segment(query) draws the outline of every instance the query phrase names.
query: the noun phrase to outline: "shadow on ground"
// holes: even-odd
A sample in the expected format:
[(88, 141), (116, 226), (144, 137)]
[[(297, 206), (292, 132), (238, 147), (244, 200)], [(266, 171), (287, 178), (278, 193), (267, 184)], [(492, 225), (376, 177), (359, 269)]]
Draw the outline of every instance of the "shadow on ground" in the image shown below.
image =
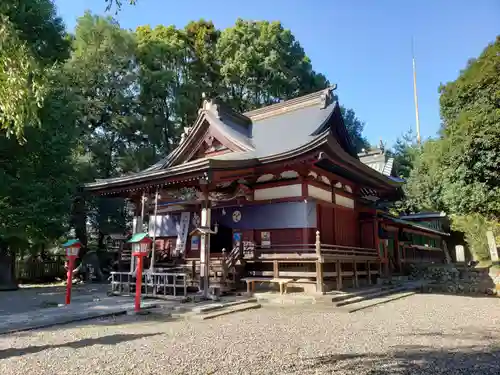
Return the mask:
[[(417, 345), (396, 346), (388, 349), (387, 353), (353, 353), (324, 355), (305, 359), (300, 366), (290, 365), (290, 372), (298, 374), (311, 372), (318, 373), (348, 373), (368, 375), (404, 375), (443, 374), (452, 375), (459, 374), (496, 375), (500, 374), (500, 343), (498, 339), (498, 334), (493, 334), (487, 330), (481, 331), (472, 328), (449, 333), (435, 332), (417, 332), (411, 335), (416, 341), (420, 338), (435, 342), (434, 346)], [(457, 340), (457, 348), (440, 348), (437, 341), (444, 338), (452, 338)], [(470, 345), (463, 346), (464, 340), (469, 341)]]
[(351, 373), (371, 375), (426, 374), (442, 374), (453, 375), (457, 374), (498, 375), (500, 371), (500, 348), (491, 348), (480, 346), (474, 346), (452, 350), (438, 350), (423, 346), (408, 346), (399, 348), (390, 354), (335, 354), (316, 357), (307, 359), (305, 365), (295, 369), (298, 373), (312, 370), (316, 373)]
[(118, 334), (94, 338), (84, 339), (72, 342), (54, 345), (31, 346), (24, 348), (11, 348), (3, 350), (0, 350), (0, 360), (5, 359), (22, 356), (28, 354), (38, 353), (48, 349), (62, 348), (63, 347), (77, 349), (94, 345), (114, 345), (123, 342), (130, 341), (161, 334), (162, 333), (153, 333), (149, 334)]

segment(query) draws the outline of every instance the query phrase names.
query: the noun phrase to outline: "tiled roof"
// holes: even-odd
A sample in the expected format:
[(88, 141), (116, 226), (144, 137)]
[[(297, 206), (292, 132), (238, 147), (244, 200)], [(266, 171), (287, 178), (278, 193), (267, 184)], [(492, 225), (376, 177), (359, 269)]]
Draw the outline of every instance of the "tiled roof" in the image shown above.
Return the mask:
[(380, 149), (373, 149), (375, 150), (364, 151), (357, 154), (361, 162), (382, 174), (386, 176), (391, 176), (392, 171), (394, 162), (394, 158), (388, 158), (384, 150)]

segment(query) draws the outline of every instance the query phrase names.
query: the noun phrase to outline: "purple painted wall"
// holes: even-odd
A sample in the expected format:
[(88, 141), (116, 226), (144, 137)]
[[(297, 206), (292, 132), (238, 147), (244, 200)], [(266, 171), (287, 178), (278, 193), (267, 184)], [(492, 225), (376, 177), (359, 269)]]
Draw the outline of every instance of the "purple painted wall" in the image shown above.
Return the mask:
[[(249, 229), (272, 229), (295, 228), (316, 228), (316, 203), (310, 202), (291, 202), (245, 206), (225, 208), (225, 215), (222, 214), (222, 209), (212, 209), (212, 223), (218, 222), (220, 224), (231, 228), (244, 230)], [(241, 215), (241, 219), (238, 223), (233, 221), (233, 211), (240, 211)]]
[[(306, 202), (291, 202), (233, 207), (225, 208), (225, 215), (223, 215), (221, 207), (212, 209), (212, 225), (218, 223), (233, 229), (247, 230), (248, 229), (273, 229), (296, 228), (316, 228), (316, 206), (315, 202), (310, 201)], [(180, 218), (180, 213), (170, 213), (157, 216), (156, 227), (156, 237), (174, 237), (178, 235)], [(233, 211), (240, 211), (241, 215), (241, 219), (238, 223), (233, 221)], [(151, 214), (149, 224), (149, 232), (152, 237), (153, 234), (153, 217)], [(194, 230), (193, 221), (193, 217), (194, 213), (191, 213), (190, 222), (190, 231)]]

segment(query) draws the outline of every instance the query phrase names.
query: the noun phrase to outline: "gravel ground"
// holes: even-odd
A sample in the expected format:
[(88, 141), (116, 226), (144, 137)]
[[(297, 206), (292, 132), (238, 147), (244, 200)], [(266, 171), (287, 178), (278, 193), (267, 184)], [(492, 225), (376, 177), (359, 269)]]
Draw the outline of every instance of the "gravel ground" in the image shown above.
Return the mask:
[(146, 375), (151, 374), (399, 374), (500, 374), (500, 299), (475, 298), (459, 296), (416, 295), (411, 297), (353, 314), (336, 312), (334, 306), (312, 305), (267, 306), (262, 309), (239, 313), (206, 321), (166, 321), (156, 317), (122, 317), (5, 336), (0, 336), (0, 375), (22, 374), (55, 375), (80, 373), (101, 375), (108, 374)]

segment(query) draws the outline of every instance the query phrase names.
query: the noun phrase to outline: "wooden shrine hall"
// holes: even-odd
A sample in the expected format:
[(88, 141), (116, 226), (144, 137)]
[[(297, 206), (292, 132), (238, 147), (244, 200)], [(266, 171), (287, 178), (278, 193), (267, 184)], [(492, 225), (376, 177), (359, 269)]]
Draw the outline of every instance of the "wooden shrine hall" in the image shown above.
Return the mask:
[(209, 282), (232, 288), (240, 287), (242, 279), (250, 286), (256, 281), (267, 281), (297, 286), (307, 291), (322, 293), (348, 284), (371, 283), (378, 275), (396, 270), (398, 261), (392, 263), (383, 233), (406, 226), (403, 221), (389, 225), (390, 218), (381, 216), (377, 206), (380, 202), (394, 201), (400, 194), (401, 183), (361, 162), (346, 130), (334, 86), (321, 91), (245, 113), (237, 113), (219, 100), (205, 100), (195, 123), (184, 131), (179, 146), (169, 155), (144, 171), (126, 176), (96, 181), (85, 185), (86, 190), (96, 194), (126, 198), (135, 205), (134, 232), (148, 231), (154, 242), (149, 267), (153, 270), (167, 268), (173, 264), (188, 271), (190, 284), (206, 291)]

